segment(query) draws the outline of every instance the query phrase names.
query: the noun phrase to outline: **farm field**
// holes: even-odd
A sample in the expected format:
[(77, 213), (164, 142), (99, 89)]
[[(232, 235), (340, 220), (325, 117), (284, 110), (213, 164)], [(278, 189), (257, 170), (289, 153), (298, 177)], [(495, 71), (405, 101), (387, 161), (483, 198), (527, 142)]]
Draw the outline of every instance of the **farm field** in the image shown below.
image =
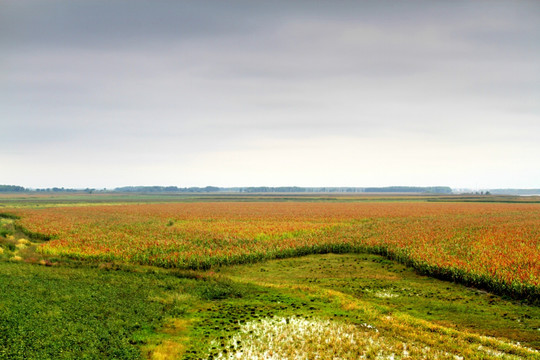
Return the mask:
[(382, 202), (366, 203), (260, 202), (206, 202), (202, 203), (177, 203), (63, 207), (6, 209), (9, 213), (19, 217), (17, 224), (33, 237), (52, 239), (39, 247), (39, 251), (48, 255), (105, 261), (118, 261), (148, 265), (189, 269), (206, 269), (214, 266), (247, 263), (276, 258), (327, 252), (369, 252), (382, 254), (408, 264), (425, 273), (482, 287), (503, 294), (532, 299), (540, 295), (540, 250), (540, 204)]
[[(497, 202), (498, 198), (481, 198), (476, 202), (445, 197), (303, 197), (297, 198), (244, 196), (166, 201), (124, 197), (116, 200), (81, 195), (68, 199), (10, 197), (1, 204), (0, 271), (0, 358), (208, 358), (291, 358), (336, 356), (349, 359), (363, 358), (540, 358), (540, 204), (533, 202)], [(54, 337), (43, 336), (48, 327), (57, 329)], [(321, 345), (319, 338), (332, 339)]]

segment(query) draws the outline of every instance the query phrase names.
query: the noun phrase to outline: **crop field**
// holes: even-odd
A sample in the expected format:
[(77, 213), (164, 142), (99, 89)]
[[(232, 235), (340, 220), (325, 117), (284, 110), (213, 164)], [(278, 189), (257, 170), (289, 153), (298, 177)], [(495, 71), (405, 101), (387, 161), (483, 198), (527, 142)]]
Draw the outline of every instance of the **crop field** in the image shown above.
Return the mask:
[[(252, 197), (152, 202), (140, 197), (115, 201), (109, 198), (93, 202), (91, 196), (79, 195), (70, 199), (8, 199), (1, 204), (0, 245), (0, 358), (37, 358), (274, 359), (344, 358), (403, 359), (540, 358), (540, 203), (529, 202), (492, 202), (430, 201), (408, 197), (390, 199), (345, 197), (330, 201), (324, 198), (288, 199)], [(46, 325), (57, 328), (58, 333), (49, 341), (40, 340)]]
[(46, 235), (52, 239), (38, 249), (45, 254), (66, 256), (79, 259), (96, 259), (104, 261), (119, 261), (165, 267), (204, 269), (214, 266), (247, 263), (263, 260), (315, 253), (365, 251), (383, 254), (408, 264), (428, 274), (464, 282), (509, 295), (532, 297), (540, 295), (540, 206), (536, 204), (397, 203), (255, 203), (224, 202), (218, 203), (144, 204), (83, 207), (56, 207), (44, 209), (16, 209), (10, 212), (22, 218), (17, 222), (30, 233)]

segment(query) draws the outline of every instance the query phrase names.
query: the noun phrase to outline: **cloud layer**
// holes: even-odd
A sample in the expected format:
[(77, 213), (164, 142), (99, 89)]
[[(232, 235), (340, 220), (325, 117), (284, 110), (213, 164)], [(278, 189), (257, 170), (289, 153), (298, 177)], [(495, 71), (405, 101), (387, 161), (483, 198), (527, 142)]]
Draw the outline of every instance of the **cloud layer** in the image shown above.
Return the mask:
[(0, 65), (0, 122), (4, 135), (0, 147), (2, 182), (27, 186), (110, 187), (135, 184), (245, 186), (249, 185), (354, 186), (415, 185), (443, 184), (458, 187), (540, 187), (540, 47), (540, 5), (536, 2), (326, 2), (157, 1), (14, 1), (3, 1), (0, 16), (0, 46), (4, 49)]

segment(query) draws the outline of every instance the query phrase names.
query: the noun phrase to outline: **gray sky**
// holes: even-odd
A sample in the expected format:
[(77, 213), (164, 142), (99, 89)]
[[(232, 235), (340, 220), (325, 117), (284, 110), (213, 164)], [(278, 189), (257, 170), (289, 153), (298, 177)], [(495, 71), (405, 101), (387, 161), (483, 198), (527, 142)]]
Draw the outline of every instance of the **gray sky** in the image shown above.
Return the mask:
[(276, 1), (0, 0), (0, 184), (14, 184), (32, 187), (112, 187), (125, 185), (230, 186), (282, 185), (317, 186), (447, 185), (454, 187), (540, 187), (540, 1)]

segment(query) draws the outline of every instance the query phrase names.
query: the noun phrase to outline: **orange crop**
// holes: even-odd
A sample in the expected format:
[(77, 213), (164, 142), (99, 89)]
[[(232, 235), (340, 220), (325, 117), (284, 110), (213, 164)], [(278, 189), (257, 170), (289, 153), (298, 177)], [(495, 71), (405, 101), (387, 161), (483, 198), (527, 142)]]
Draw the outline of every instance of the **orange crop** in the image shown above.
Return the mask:
[(408, 264), (425, 273), (507, 293), (528, 296), (538, 296), (540, 287), (540, 204), (462, 203), (394, 203), (220, 202), (216, 203), (181, 203), (116, 205), (77, 207), (57, 207), (42, 209), (14, 209), (10, 211), (20, 216), (19, 224), (31, 232), (51, 235), (53, 239), (40, 247), (43, 253), (79, 258), (90, 258), (108, 261), (115, 260), (168, 267), (193, 268), (206, 268), (217, 265), (250, 262), (272, 258), (301, 255), (310, 253), (364, 251), (380, 253)]

